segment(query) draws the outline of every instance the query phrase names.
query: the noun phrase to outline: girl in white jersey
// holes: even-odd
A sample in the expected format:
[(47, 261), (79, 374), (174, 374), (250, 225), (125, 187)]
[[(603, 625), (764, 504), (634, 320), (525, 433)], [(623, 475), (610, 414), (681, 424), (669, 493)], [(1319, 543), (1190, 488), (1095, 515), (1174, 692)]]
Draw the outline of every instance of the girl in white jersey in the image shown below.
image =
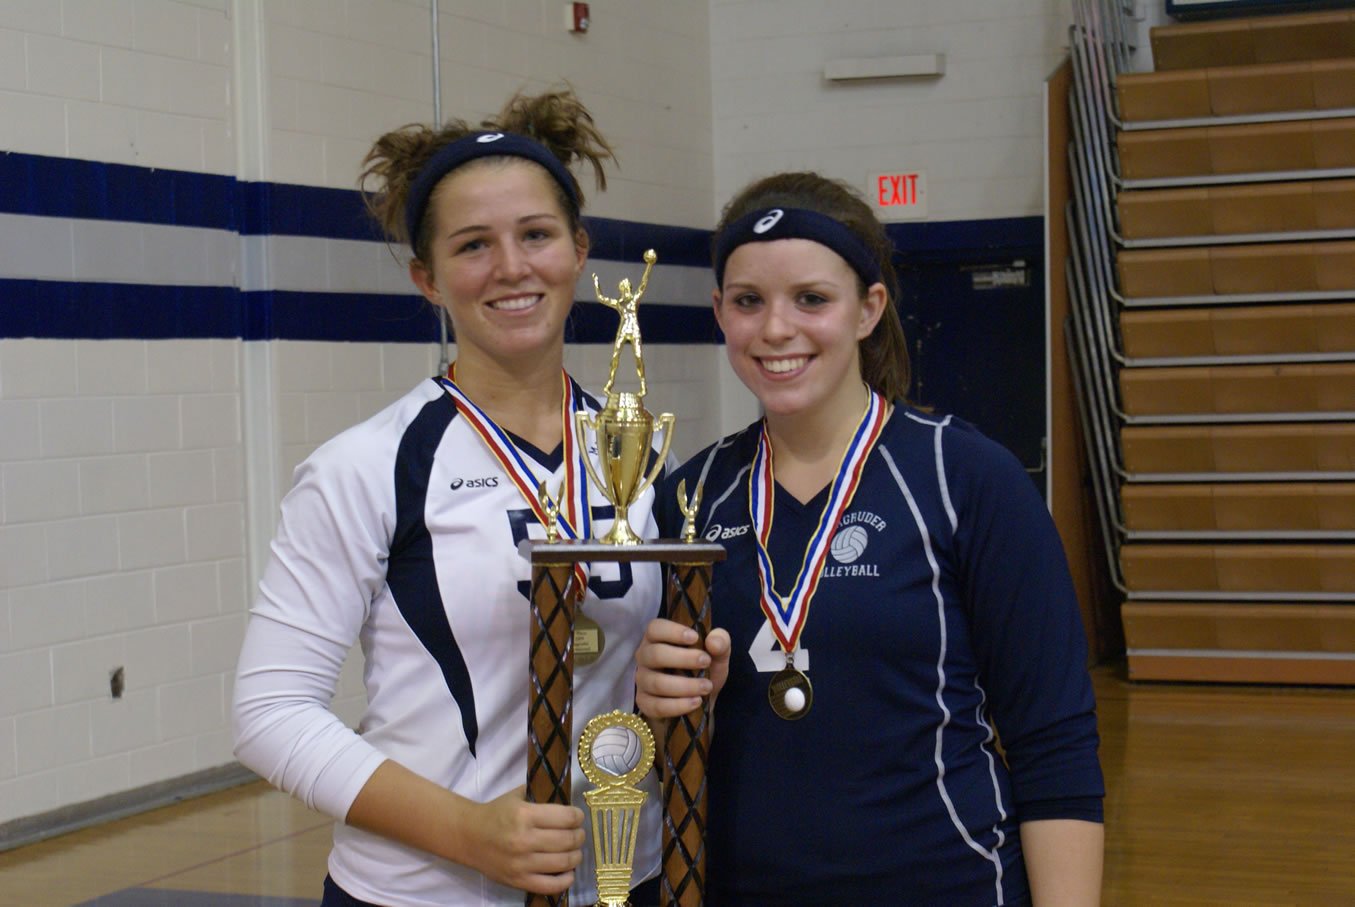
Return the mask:
[[(696, 531), (724, 543), (729, 557), (714, 570), (709, 598), (717, 628), (699, 648), (695, 632), (661, 619), (653, 622), (637, 655), (638, 703), (651, 718), (678, 716), (718, 693), (708, 773), (707, 903), (717, 907), (865, 904), (918, 905), (1091, 905), (1100, 895), (1102, 783), (1085, 642), (1060, 543), (1036, 490), (1012, 455), (965, 424), (908, 406), (907, 348), (892, 297), (891, 243), (872, 211), (845, 186), (812, 173), (784, 173), (753, 183), (728, 204), (714, 237), (715, 307), (732, 367), (761, 403), (766, 417), (694, 457), (665, 481), (704, 488)], [(660, 531), (674, 532), (680, 519), (665, 487), (659, 496)]]
[[(613, 154), (586, 110), (569, 91), (512, 99), (497, 117), (474, 128), (459, 120), (437, 130), (415, 125), (382, 136), (365, 160), (369, 208), (391, 238), (413, 248), (410, 277), (429, 302), (445, 310), (455, 332), (457, 359), (449, 374), (428, 380), (378, 415), (330, 440), (297, 469), (246, 635), (235, 690), (236, 752), (241, 761), (281, 788), (337, 819), (323, 905), (521, 905), (524, 891), (548, 895), (571, 890), (576, 903), (593, 903), (595, 875), (579, 806), (525, 803), (529, 638), (528, 563), (516, 553), (519, 541), (544, 537), (545, 510), (524, 488), (564, 489), (556, 520), (563, 535), (584, 535), (615, 517), (606, 501), (587, 487), (581, 458), (589, 455), (587, 439), (575, 437), (573, 412), (599, 407), (563, 370), (564, 327), (590, 244), (580, 221), (582, 192), (568, 165), (587, 161), (604, 187), (602, 163)], [(660, 598), (657, 567), (613, 564), (594, 567), (580, 608), (603, 628), (604, 649), (595, 662), (575, 670), (574, 742), (588, 716), (634, 705), (632, 654)], [(346, 653), (361, 642), (368, 706), (356, 733), (328, 709)], [(635, 860), (635, 882), (655, 876), (658, 866), (657, 792), (651, 792)], [(630, 523), (653, 536), (652, 490), (630, 510)], [(586, 786), (575, 765), (575, 802)]]

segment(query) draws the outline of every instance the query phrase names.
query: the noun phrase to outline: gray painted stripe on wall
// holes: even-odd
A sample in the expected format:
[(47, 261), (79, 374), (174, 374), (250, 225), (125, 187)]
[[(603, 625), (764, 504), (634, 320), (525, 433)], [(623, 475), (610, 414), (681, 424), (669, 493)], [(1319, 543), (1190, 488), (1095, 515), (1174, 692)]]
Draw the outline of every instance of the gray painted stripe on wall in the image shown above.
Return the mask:
[(239, 267), (239, 237), (235, 232), (211, 229), (82, 219), (0, 214), (0, 276), (12, 278), (189, 286), (235, 286)]

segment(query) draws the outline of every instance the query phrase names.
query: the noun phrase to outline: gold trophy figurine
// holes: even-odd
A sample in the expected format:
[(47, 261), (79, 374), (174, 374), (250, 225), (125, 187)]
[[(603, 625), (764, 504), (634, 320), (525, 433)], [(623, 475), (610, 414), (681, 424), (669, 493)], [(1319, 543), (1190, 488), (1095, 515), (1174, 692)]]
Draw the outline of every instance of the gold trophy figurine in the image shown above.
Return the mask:
[(684, 542), (691, 543), (695, 541), (696, 535), (696, 528), (695, 521), (700, 509), (703, 487), (699, 482), (697, 485), (695, 491), (689, 500), (686, 494), (685, 479), (679, 481), (676, 493), (679, 510), (683, 515), (684, 519), (681, 529), (681, 538)]
[(646, 264), (638, 289), (632, 292), (628, 278), (623, 278), (619, 284), (618, 298), (614, 299), (605, 296), (601, 290), (597, 273), (593, 274), (595, 292), (600, 302), (616, 310), (622, 318), (614, 342), (608, 380), (604, 386), (603, 394), (610, 398), (615, 380), (621, 351), (625, 343), (630, 342), (634, 352), (636, 371), (640, 386), (638, 396), (642, 398), (647, 394), (643, 358), (643, 351), (638, 319), (638, 303), (645, 291), (653, 267), (657, 260), (657, 253), (651, 249), (645, 252), (643, 258)]
[(593, 718), (586, 724), (580, 739), (578, 759), (584, 775), (597, 787), (583, 794), (589, 807), (597, 873), (598, 907), (627, 907), (638, 831), (640, 810), (649, 794), (635, 786), (650, 772), (655, 756), (655, 743), (647, 722), (635, 714), (616, 710)]
[[(618, 298), (612, 299), (602, 295), (596, 273), (593, 278), (599, 301), (621, 313), (621, 321), (614, 343), (608, 382), (604, 387), (606, 402), (604, 409), (594, 417), (582, 411), (575, 414), (580, 431), (591, 428), (597, 435), (600, 476), (589, 459), (584, 460), (590, 477), (614, 506), (616, 515), (612, 528), (601, 541), (609, 544), (634, 545), (641, 541), (628, 524), (628, 509), (657, 476), (667, 458), (672, 439), (674, 415), (666, 412), (658, 418), (658, 428), (663, 434), (662, 450), (650, 468), (649, 463), (656, 420), (643, 406), (646, 388), (637, 308), (658, 255), (651, 249), (643, 253), (646, 267), (637, 290), (632, 291), (627, 277), (620, 281)], [(614, 387), (621, 349), (628, 341), (633, 347), (640, 388), (638, 393), (614, 391)]]
[[(559, 511), (554, 499), (548, 492), (546, 483), (544, 480), (539, 483), (537, 491), (538, 499), (541, 503), (546, 516), (545, 537), (546, 542), (552, 544), (559, 541), (558, 524), (557, 520)], [(559, 491), (563, 492), (563, 483)]]

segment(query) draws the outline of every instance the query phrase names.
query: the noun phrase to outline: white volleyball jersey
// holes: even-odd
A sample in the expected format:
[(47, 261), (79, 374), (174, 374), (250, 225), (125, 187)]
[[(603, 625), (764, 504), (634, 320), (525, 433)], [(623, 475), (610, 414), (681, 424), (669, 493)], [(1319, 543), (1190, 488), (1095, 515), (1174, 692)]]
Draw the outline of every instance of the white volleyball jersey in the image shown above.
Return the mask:
[[(327, 442), (297, 469), (249, 624), (236, 687), (237, 754), (242, 762), (309, 805), (341, 820), (374, 770), (386, 757), (472, 801), (489, 801), (526, 782), (530, 628), (529, 563), (518, 551), (519, 541), (545, 538), (537, 516), (440, 385), (428, 380), (381, 413)], [(337, 884), (359, 899), (390, 905), (521, 905), (524, 896), (461, 867), (339, 822), (328, 867)], [(660, 573), (656, 564), (594, 563), (582, 611), (602, 626), (607, 644), (598, 662), (575, 668), (572, 754), (586, 720), (611, 709), (634, 710), (633, 656), (646, 624), (660, 609)], [(355, 640), (363, 647), (368, 707), (355, 734), (328, 710), (344, 658)], [(650, 774), (635, 863), (635, 883), (657, 874), (659, 861), (659, 797), (655, 773)], [(556, 490), (565, 474), (561, 457), (519, 445), (535, 476)], [(570, 902), (584, 904), (596, 901), (592, 847), (587, 846)], [(644, 536), (655, 537), (652, 487), (630, 509), (631, 526)], [(589, 482), (590, 502), (596, 536), (610, 528), (614, 509)], [(581, 809), (589, 786), (574, 758), (572, 797)], [(575, 387), (590, 412), (599, 407)]]

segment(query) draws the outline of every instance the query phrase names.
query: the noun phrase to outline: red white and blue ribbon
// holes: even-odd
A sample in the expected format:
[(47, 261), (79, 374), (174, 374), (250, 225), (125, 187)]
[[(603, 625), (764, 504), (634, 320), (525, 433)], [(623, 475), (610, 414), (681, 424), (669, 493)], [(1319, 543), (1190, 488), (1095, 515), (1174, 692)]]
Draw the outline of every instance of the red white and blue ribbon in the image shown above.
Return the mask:
[[(591, 516), (588, 499), (585, 448), (576, 434), (574, 412), (583, 406), (568, 375), (562, 370), (563, 393), (562, 404), (564, 483), (563, 501), (557, 503), (556, 523), (563, 538), (588, 540), (592, 538)], [(455, 403), (460, 414), (479, 436), (536, 515), (541, 525), (546, 526), (549, 518), (537, 494), (539, 482), (523, 455), (506, 432), (493, 421), (455, 382), (455, 362), (446, 377), (437, 379)], [(587, 563), (575, 563), (574, 575), (580, 594), (586, 592), (589, 569)]]
[(760, 605), (788, 659), (795, 650), (828, 555), (832, 538), (858, 487), (865, 464), (886, 423), (887, 407), (882, 397), (871, 389), (865, 411), (840, 462), (819, 522), (808, 543), (796, 581), (789, 595), (783, 597), (776, 592), (773, 567), (768, 548), (772, 528), (774, 488), (773, 453), (765, 422), (749, 475), (749, 509), (758, 549), (758, 570), (761, 587)]

